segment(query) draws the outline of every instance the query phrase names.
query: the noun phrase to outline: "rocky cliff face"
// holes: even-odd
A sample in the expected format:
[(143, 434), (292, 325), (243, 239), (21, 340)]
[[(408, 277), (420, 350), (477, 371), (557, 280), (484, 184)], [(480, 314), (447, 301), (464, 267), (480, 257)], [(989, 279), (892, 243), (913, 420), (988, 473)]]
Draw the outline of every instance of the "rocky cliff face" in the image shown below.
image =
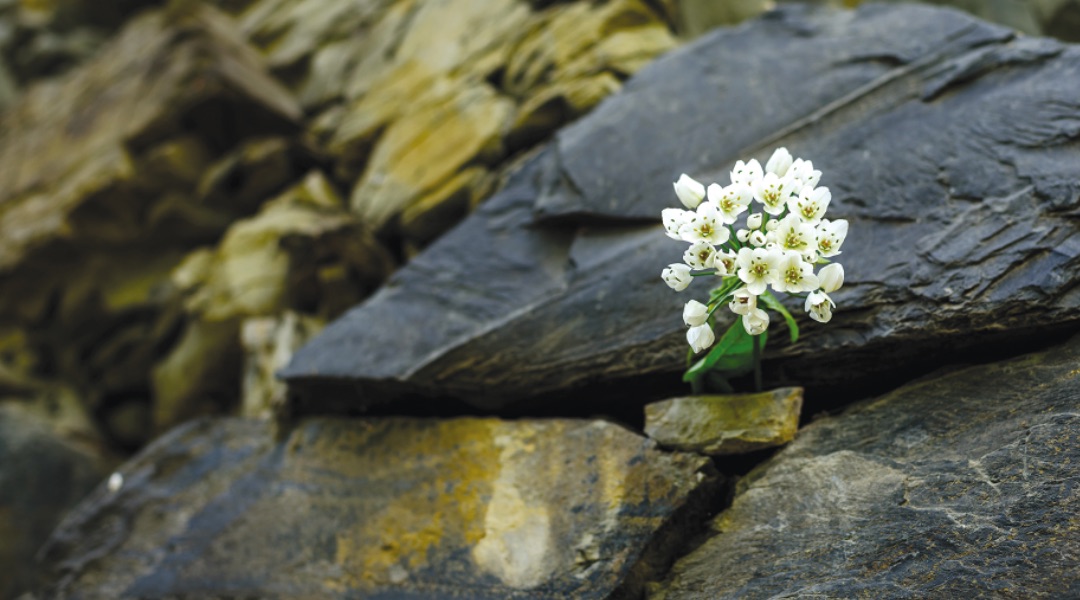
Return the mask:
[[(98, 12), (85, 2), (0, 2), (0, 553), (0, 597), (33, 590), (34, 597), (714, 598), (812, 594), (874, 597), (1074, 594), (1073, 468), (1077, 294), (1078, 49), (1059, 41), (1023, 35), (954, 10), (890, 4), (847, 11), (793, 5), (680, 46), (679, 35), (711, 18), (694, 2), (627, 0), (557, 2), (442, 0), (131, 2)], [(657, 277), (673, 252), (657, 221), (679, 173), (720, 180), (736, 158), (763, 158), (780, 144), (815, 161), (833, 192), (831, 212), (852, 222), (843, 257), (848, 274), (832, 324), (805, 328), (800, 343), (769, 346), (767, 382), (804, 388), (741, 398), (671, 398), (684, 395), (681, 302)], [(1070, 3), (1031, 3), (1032, 30), (1066, 22)], [(51, 41), (60, 49), (49, 69), (17, 62)], [(718, 20), (758, 14), (765, 3), (749, 2)], [(107, 478), (117, 458), (155, 440)]]

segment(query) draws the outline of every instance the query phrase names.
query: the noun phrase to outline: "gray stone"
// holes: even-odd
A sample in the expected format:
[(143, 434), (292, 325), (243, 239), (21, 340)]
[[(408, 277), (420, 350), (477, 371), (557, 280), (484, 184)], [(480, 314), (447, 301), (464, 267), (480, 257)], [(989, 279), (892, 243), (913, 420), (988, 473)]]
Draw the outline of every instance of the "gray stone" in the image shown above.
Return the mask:
[(35, 556), (63, 515), (106, 476), (109, 463), (98, 448), (66, 439), (45, 420), (10, 403), (0, 404), (0, 597), (13, 598), (20, 593), (45, 583), (47, 579), (35, 560)]
[(829, 326), (808, 322), (798, 345), (770, 344), (766, 356), (773, 384), (852, 385), (951, 357), (960, 350), (1003, 345), (1078, 326), (1080, 290), (1076, 285), (1080, 238), (1076, 97), (1080, 97), (1080, 50), (1050, 40), (1025, 38), (952, 10), (910, 5), (877, 5), (850, 12), (788, 7), (739, 28), (715, 32), (656, 61), (530, 160), (472, 216), (395, 274), (381, 291), (332, 325), (296, 355), (284, 374), (301, 396), (301, 411), (348, 410), (413, 394), (458, 398), (486, 408), (554, 396), (571, 403), (590, 398), (588, 385), (631, 386), (645, 400), (652, 382), (668, 396), (685, 361), (684, 329), (679, 316), (686, 298), (663, 285), (658, 273), (684, 250), (665, 236), (657, 220), (662, 208), (678, 204), (670, 186), (682, 171), (704, 180), (722, 180), (736, 158), (766, 158), (779, 145), (814, 161), (834, 195), (829, 213), (852, 222), (842, 257), (848, 283), (833, 296), (839, 306)]
[(389, 418), (357, 420), (311, 419), (300, 422), (282, 441), (275, 442), (265, 421), (226, 420), (193, 422), (165, 435), (120, 469), (125, 485), (115, 494), (101, 488), (73, 511), (54, 534), (44, 552), (55, 582), (49, 598), (189, 597), (392, 598), (431, 599), (640, 598), (643, 582), (668, 566), (662, 558), (687, 536), (686, 527), (718, 483), (705, 457), (660, 451), (647, 439), (607, 422), (574, 420), (512, 421), (470, 418), (431, 420)]
[(1080, 390), (1080, 337), (1064, 346), (1000, 363), (968, 368), (911, 384), (885, 396), (857, 405), (840, 416), (822, 419), (801, 430), (795, 442), (741, 481), (732, 507), (714, 521), (716, 536), (677, 563), (670, 580), (651, 593), (650, 600), (816, 597), (833, 598), (1070, 598), (1080, 596), (1080, 528), (1076, 517), (1080, 494), (1080, 419), (1076, 409)]

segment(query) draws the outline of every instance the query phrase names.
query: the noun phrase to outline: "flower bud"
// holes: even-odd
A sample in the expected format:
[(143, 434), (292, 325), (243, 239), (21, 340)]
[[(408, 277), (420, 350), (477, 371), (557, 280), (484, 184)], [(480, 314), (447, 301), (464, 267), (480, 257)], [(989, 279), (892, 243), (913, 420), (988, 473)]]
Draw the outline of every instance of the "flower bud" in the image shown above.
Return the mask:
[(709, 312), (707, 306), (695, 300), (689, 300), (684, 307), (683, 315), (684, 323), (690, 327), (694, 327), (702, 325), (706, 322)]
[(747, 219), (747, 228), (752, 229), (758, 229), (762, 226), (763, 217), (762, 213), (752, 213)]
[(784, 176), (793, 163), (793, 157), (785, 147), (776, 149), (766, 164), (765, 171), (775, 174), (780, 177)]
[(766, 223), (765, 227), (766, 231), (771, 232), (775, 231), (779, 227), (780, 221), (774, 219)]
[(736, 232), (736, 237), (741, 243), (745, 243), (749, 240), (750, 231), (746, 229), (741, 229)]
[(692, 280), (690, 273), (691, 270), (689, 266), (681, 263), (675, 263), (669, 265), (662, 273), (662, 278), (669, 287), (676, 291), (682, 291), (689, 285)]
[(766, 237), (760, 230), (756, 230), (750, 233), (749, 239), (749, 243), (754, 246), (760, 247), (766, 244)]
[(843, 285), (844, 279), (844, 271), (842, 266), (838, 263), (832, 263), (822, 268), (818, 274), (819, 283), (822, 290), (827, 293), (831, 293), (837, 290)]
[(687, 331), (687, 340), (691, 347), (695, 353), (703, 351), (712, 345), (715, 340), (715, 336), (710, 326), (706, 324), (692, 327)]
[(699, 205), (705, 196), (705, 186), (684, 173), (680, 177), (678, 181), (673, 184), (676, 194), (682, 203), (689, 209), (693, 210)]

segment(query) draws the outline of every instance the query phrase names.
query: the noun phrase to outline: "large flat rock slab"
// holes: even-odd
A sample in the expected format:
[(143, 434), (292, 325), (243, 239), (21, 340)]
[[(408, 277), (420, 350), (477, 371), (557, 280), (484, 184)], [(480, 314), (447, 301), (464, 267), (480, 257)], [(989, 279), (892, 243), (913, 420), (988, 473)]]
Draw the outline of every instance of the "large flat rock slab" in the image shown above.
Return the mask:
[(1080, 106), (1080, 49), (1049, 40), (1026, 38), (952, 10), (891, 4), (846, 12), (789, 7), (736, 29), (719, 30), (658, 60), (530, 160), (479, 211), (396, 274), (382, 291), (346, 315), (298, 353), (284, 373), (293, 389), (306, 394), (297, 406), (311, 412), (349, 410), (410, 395), (452, 396), (489, 409), (545, 395), (565, 398), (591, 386), (657, 381), (675, 383), (685, 361), (684, 327), (678, 315), (688, 296), (671, 292), (658, 275), (683, 249), (665, 237), (658, 221), (661, 209), (677, 203), (670, 184), (684, 171), (702, 180), (722, 180), (737, 158), (766, 158), (777, 145), (813, 161), (833, 195), (830, 214), (852, 222), (842, 256), (848, 284), (834, 295), (839, 308), (828, 327), (808, 322), (798, 346), (771, 345), (768, 364), (783, 370), (790, 381), (811, 385), (869, 381), (915, 363), (932, 364), (970, 348), (1035, 336), (1050, 328), (1075, 328), (1080, 317), (1077, 271), (1080, 184), (1074, 174), (1080, 158), (1075, 114)]
[(1080, 593), (1078, 508), (1080, 491), (1080, 337), (1065, 346), (1005, 362), (969, 368), (910, 385), (804, 428), (794, 443), (741, 481), (732, 507), (714, 521), (715, 537), (676, 564), (670, 581), (649, 597), (653, 600), (802, 597), (853, 598), (1075, 597)]
[(57, 583), (50, 598), (264, 597), (285, 598), (518, 599), (639, 597), (645, 577), (656, 577), (657, 558), (687, 534), (674, 526), (717, 483), (705, 457), (663, 452), (643, 437), (607, 422), (574, 420), (519, 421), (467, 418), (444, 420), (391, 418), (362, 420), (309, 419), (302, 422), (282, 441), (274, 442), (265, 422), (239, 420), (197, 421), (166, 434), (120, 470), (125, 482), (117, 493), (101, 489), (76, 508), (54, 534), (46, 553)]

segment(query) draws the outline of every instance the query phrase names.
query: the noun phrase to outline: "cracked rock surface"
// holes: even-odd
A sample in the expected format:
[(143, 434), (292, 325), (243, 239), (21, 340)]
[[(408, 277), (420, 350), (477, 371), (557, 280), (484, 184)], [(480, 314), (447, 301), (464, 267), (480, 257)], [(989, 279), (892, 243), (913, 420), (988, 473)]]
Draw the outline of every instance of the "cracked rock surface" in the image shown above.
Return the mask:
[(678, 316), (686, 297), (668, 290), (658, 275), (684, 249), (664, 236), (659, 220), (661, 208), (678, 204), (670, 185), (683, 170), (701, 181), (724, 180), (738, 158), (766, 159), (777, 145), (813, 161), (833, 195), (830, 215), (852, 222), (841, 259), (848, 276), (829, 327), (806, 326), (798, 346), (771, 346), (768, 363), (794, 382), (810, 386), (868, 380), (918, 361), (929, 365), (975, 348), (1036, 338), (1050, 327), (1065, 331), (1080, 324), (1077, 259), (1080, 254), (1080, 187), (1074, 171), (1079, 161), (1080, 49), (1047, 39), (1025, 38), (955, 11), (921, 6), (876, 5), (849, 12), (788, 7), (742, 27), (715, 32), (652, 63), (583, 120), (563, 130), (470, 218), (398, 272), (380, 292), (336, 322), (297, 355), (284, 373), (293, 389), (307, 394), (298, 404), (302, 412), (347, 411), (409, 395), (452, 396), (483, 408), (499, 408), (545, 394), (566, 398), (590, 385), (674, 380), (685, 360), (684, 328)]
[(803, 597), (851, 598), (1074, 597), (1080, 594), (1080, 531), (1076, 516), (1080, 503), (1080, 337), (1061, 347), (1000, 363), (967, 368), (913, 383), (885, 396), (857, 405), (840, 416), (822, 419), (801, 430), (795, 442), (740, 481), (733, 505), (712, 523), (717, 535), (675, 565), (669, 582), (654, 588), (649, 600)]

